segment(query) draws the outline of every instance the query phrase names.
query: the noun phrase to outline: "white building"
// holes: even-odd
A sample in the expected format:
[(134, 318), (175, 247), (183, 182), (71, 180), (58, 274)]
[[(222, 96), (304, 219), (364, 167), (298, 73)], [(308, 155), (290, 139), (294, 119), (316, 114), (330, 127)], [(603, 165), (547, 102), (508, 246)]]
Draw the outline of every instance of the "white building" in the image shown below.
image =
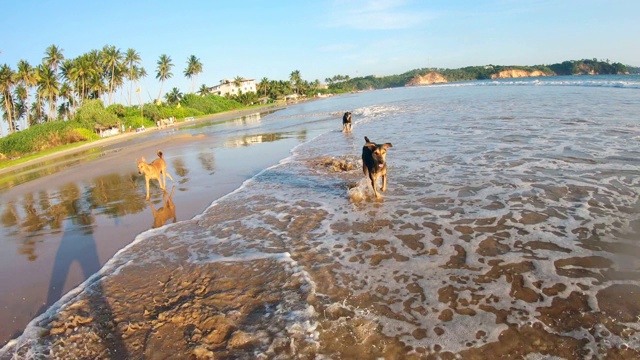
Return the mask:
[(237, 95), (241, 92), (242, 93), (255, 92), (257, 93), (257, 89), (256, 84), (254, 79), (242, 79), (240, 86), (236, 86), (234, 80), (228, 79), (221, 80), (219, 85), (216, 85), (211, 88), (212, 93), (220, 96), (231, 95)]

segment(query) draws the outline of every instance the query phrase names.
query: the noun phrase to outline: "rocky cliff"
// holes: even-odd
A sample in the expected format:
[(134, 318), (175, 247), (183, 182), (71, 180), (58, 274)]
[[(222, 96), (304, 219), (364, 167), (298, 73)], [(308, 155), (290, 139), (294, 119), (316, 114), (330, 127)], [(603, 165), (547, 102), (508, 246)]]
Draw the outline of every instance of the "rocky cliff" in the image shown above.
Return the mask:
[(446, 78), (440, 74), (435, 72), (431, 72), (423, 76), (418, 75), (405, 84), (405, 86), (409, 86), (426, 85), (438, 83), (444, 83), (448, 82)]
[(523, 70), (511, 69), (513, 70), (505, 70), (495, 74), (491, 76), (492, 79), (503, 78), (512, 78), (531, 77), (546, 76), (546, 74), (541, 71), (537, 70), (531, 71), (531, 72)]

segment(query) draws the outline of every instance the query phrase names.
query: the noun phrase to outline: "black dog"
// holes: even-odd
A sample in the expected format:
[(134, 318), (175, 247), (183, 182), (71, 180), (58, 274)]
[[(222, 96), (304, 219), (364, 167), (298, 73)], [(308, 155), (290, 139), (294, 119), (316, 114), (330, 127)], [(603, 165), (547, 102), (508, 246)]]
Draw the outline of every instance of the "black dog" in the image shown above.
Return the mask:
[(343, 116), (342, 122), (343, 126), (343, 131), (346, 132), (350, 132), (352, 128), (352, 116), (351, 112), (345, 112)]
[(369, 178), (376, 198), (379, 200), (380, 196), (376, 188), (376, 182), (378, 177), (382, 177), (382, 185), (380, 189), (382, 192), (386, 191), (387, 183), (386, 151), (386, 150), (392, 146), (392, 143), (385, 143), (380, 145), (372, 142), (365, 135), (365, 140), (366, 142), (363, 148), (362, 154), (363, 168), (364, 175)]

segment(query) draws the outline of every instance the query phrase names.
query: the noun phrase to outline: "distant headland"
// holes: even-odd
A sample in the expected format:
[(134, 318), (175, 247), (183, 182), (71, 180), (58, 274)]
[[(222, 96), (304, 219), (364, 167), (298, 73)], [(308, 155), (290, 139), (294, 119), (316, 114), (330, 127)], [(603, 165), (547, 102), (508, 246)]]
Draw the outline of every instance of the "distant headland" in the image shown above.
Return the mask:
[(360, 90), (433, 84), (450, 82), (507, 78), (537, 77), (542, 76), (625, 74), (640, 74), (640, 67), (635, 67), (607, 60), (584, 59), (567, 61), (548, 65), (520, 66), (516, 65), (505, 66), (501, 65), (495, 65), (471, 66), (457, 69), (435, 68), (425, 68), (412, 70), (399, 75), (381, 76), (371, 76), (349, 79), (339, 84), (345, 87)]

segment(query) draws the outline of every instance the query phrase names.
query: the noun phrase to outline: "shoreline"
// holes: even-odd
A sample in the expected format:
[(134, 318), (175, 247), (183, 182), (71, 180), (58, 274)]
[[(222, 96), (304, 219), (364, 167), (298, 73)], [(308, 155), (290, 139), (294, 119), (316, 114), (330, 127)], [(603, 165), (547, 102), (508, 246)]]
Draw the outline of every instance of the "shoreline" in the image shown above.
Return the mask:
[[(224, 142), (220, 137), (215, 143), (208, 143), (205, 137), (175, 136), (169, 126), (157, 130), (168, 131), (167, 136), (153, 136), (132, 141), (136, 136), (147, 132), (122, 134), (61, 151), (8, 168), (0, 178), (32, 172), (34, 167), (49, 169), (35, 178), (30, 178), (0, 191), (0, 201), (15, 209), (17, 231), (0, 233), (6, 249), (5, 256), (0, 258), (6, 271), (0, 273), (0, 280), (6, 292), (0, 296), (3, 305), (7, 305), (0, 314), (0, 322), (8, 324), (4, 330), (0, 329), (0, 345), (22, 332), (25, 326), (62, 296), (84, 281), (109, 261), (117, 252), (126, 247), (140, 234), (154, 227), (172, 222), (161, 210), (171, 204), (173, 222), (187, 221), (202, 213), (216, 200), (234, 191), (258, 170), (276, 163), (283, 156), (279, 147), (250, 146), (231, 149), (238, 157), (259, 159), (239, 166), (230, 158), (215, 154)], [(141, 155), (154, 156), (158, 147), (162, 148), (175, 181), (167, 186), (167, 192), (175, 191), (169, 204), (153, 182), (150, 201), (144, 201), (144, 177), (137, 174), (134, 159)], [(177, 128), (210, 122), (214, 126), (252, 114), (277, 112), (288, 105), (236, 110), (215, 114), (191, 121), (176, 123)], [(93, 148), (106, 150), (104, 155), (87, 159), (79, 163), (75, 160), (67, 161), (66, 156), (88, 150)], [(31, 230), (25, 228), (33, 217), (42, 226)], [(56, 170), (50, 160), (71, 165)], [(40, 201), (33, 203), (34, 198), (46, 199), (47, 207)], [(26, 206), (34, 211), (29, 215), (23, 212)], [(18, 278), (10, 275), (15, 272), (26, 274)], [(86, 224), (70, 218), (86, 218)], [(205, 165), (208, 158), (215, 171)], [(196, 151), (186, 150), (198, 143)], [(96, 200), (95, 207), (86, 208)], [(55, 211), (66, 209), (62, 215)], [(32, 234), (25, 238), (26, 231)]]
[(9, 166), (0, 170), (0, 176), (25, 168), (38, 163), (90, 149), (108, 145), (118, 144), (136, 136), (147, 134), (147, 131), (156, 131), (171, 128), (178, 128), (203, 122), (216, 120), (221, 122), (255, 113), (259, 113), (267, 111), (276, 111), (286, 108), (289, 104), (282, 105), (273, 105), (260, 107), (252, 109), (247, 109), (233, 110), (212, 114), (204, 115), (203, 117), (188, 121), (180, 121), (168, 126), (148, 128), (143, 132), (127, 132), (93, 141), (71, 148), (58, 151), (17, 164)]

